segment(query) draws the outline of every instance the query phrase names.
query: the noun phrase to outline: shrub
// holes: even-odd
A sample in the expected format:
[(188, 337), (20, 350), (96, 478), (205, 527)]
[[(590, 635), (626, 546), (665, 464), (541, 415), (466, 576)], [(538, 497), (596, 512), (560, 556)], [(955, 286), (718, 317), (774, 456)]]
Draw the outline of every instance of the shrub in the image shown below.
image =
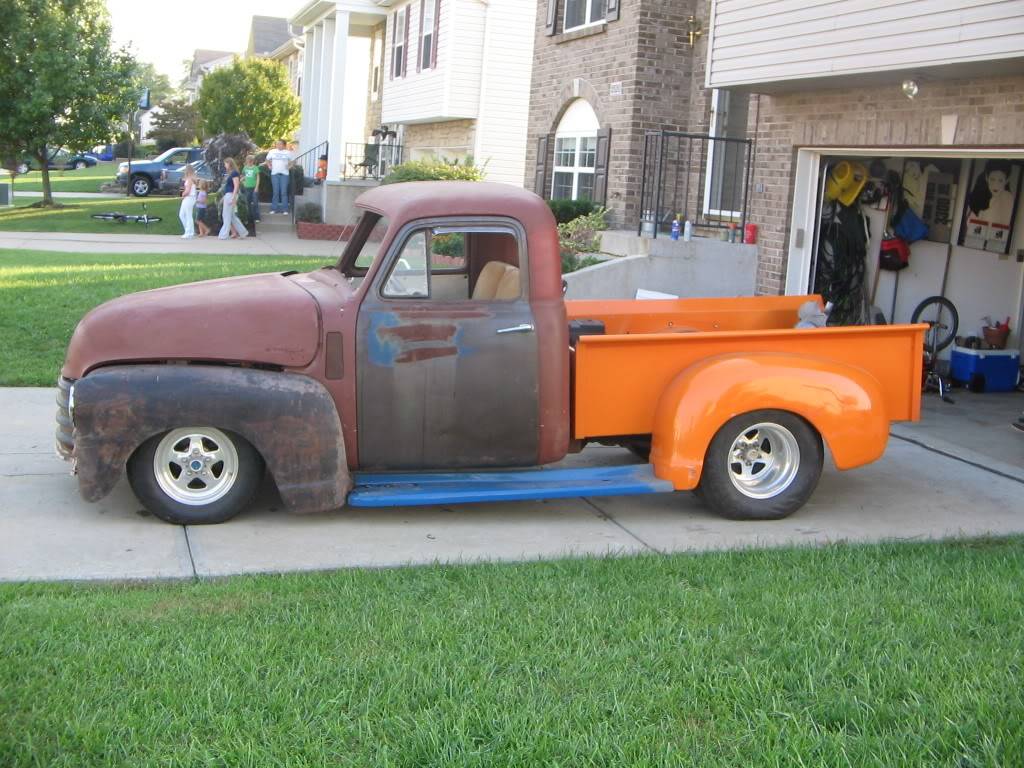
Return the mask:
[(581, 216), (585, 216), (593, 212), (597, 207), (591, 200), (570, 200), (562, 199), (560, 200), (547, 200), (548, 204), (554, 215), (557, 223), (562, 224), (567, 223)]
[(296, 211), (296, 219), (298, 222), (311, 223), (322, 223), (323, 219), (321, 206), (317, 203), (307, 202), (298, 207)]
[(596, 262), (592, 259), (584, 260), (580, 258), (580, 253), (593, 253), (600, 248), (600, 231), (607, 229), (606, 215), (607, 210), (602, 207), (585, 215), (577, 217), (568, 222), (558, 224), (559, 243), (563, 273), (571, 272)]
[(483, 168), (475, 166), (471, 159), (462, 164), (457, 162), (433, 161), (420, 160), (422, 161), (410, 161), (394, 166), (381, 183), (386, 184), (415, 181), (448, 180), (483, 181)]

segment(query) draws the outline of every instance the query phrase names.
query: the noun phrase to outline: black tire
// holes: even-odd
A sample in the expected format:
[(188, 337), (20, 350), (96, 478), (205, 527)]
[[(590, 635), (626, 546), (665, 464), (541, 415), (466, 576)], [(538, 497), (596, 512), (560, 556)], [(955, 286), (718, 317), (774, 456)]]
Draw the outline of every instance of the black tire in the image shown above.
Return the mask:
[(942, 350), (952, 344), (956, 337), (959, 323), (958, 313), (953, 303), (948, 299), (942, 296), (932, 296), (924, 300), (916, 307), (911, 316), (911, 323), (927, 323), (930, 327), (925, 336), (925, 347), (927, 351), (934, 353)]
[[(777, 410), (759, 410), (740, 415), (730, 420), (718, 431), (707, 449), (698, 491), (699, 498), (720, 516), (736, 520), (774, 520), (786, 517), (800, 508), (810, 497), (818, 484), (823, 466), (824, 454), (822, 439), (816, 430), (802, 418), (789, 412)], [(749, 461), (736, 461), (738, 445), (742, 453), (744, 441), (747, 445)]]
[(90, 215), (93, 219), (107, 221), (114, 221), (124, 219), (123, 215), (116, 213), (99, 213)]
[(153, 187), (152, 181), (149, 177), (142, 174), (132, 176), (130, 183), (132, 194), (137, 197), (145, 197), (149, 195)]
[[(149, 439), (133, 453), (128, 462), (127, 471), (130, 484), (135, 494), (148, 511), (166, 522), (184, 525), (217, 524), (233, 518), (249, 504), (258, 490), (264, 474), (264, 462), (258, 452), (243, 438), (237, 434), (208, 427), (189, 428), (160, 434)], [(165, 439), (175, 439), (174, 434), (186, 431), (213, 436), (219, 444), (225, 437), (237, 458), (237, 472), (222, 495), (206, 503), (184, 503), (170, 495), (160, 483), (168, 481), (158, 479), (156, 457)], [(179, 466), (179, 477), (185, 467)], [(192, 482), (200, 482), (198, 478)]]

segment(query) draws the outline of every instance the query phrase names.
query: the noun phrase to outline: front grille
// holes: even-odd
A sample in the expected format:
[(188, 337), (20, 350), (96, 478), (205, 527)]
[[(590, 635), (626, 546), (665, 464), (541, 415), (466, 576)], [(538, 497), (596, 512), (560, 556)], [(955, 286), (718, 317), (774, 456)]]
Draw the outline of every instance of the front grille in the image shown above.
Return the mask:
[(69, 399), (71, 388), (75, 381), (60, 376), (58, 383), (56, 421), (56, 451), (64, 460), (74, 460), (74, 430), (69, 405)]

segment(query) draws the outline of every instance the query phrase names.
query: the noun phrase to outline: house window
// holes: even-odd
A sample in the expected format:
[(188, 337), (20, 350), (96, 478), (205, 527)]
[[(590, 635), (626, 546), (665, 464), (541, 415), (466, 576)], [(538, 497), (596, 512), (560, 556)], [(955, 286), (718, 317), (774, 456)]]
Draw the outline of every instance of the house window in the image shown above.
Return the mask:
[(552, 199), (593, 199), (597, 153), (597, 135), (600, 125), (596, 115), (588, 103), (582, 99), (576, 99), (569, 105), (559, 123), (555, 136), (554, 159), (554, 170), (552, 180)]
[(371, 101), (377, 101), (379, 97), (382, 64), (383, 57), (382, 53), (383, 43), (379, 35), (375, 34), (371, 41), (371, 60), (372, 64), (371, 73)]
[(393, 34), (393, 53), (391, 65), (392, 77), (398, 78), (403, 76), (405, 60), (405, 51), (407, 35), (408, 8), (404, 7), (397, 12), (395, 16), (395, 22)]
[(419, 63), (421, 69), (429, 69), (433, 66), (435, 53), (435, 29), (437, 17), (439, 0), (421, 0), (421, 14)]
[[(740, 141), (709, 141), (703, 207), (705, 215), (724, 218), (737, 218), (741, 217), (747, 156), (747, 145)], [(743, 92), (714, 89), (712, 93), (712, 111), (709, 135), (721, 139), (747, 139), (749, 95)]]
[(605, 15), (605, 0), (565, 0), (564, 21), (564, 32), (604, 21)]

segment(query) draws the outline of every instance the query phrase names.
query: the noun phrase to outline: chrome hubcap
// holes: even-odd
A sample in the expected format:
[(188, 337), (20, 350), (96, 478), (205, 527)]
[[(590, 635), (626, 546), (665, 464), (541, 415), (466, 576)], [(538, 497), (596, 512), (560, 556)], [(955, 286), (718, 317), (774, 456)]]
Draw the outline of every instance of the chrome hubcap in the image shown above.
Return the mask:
[(192, 506), (206, 505), (216, 501), (228, 493), (236, 482), (239, 462), (236, 450), (230, 439), (222, 431), (208, 427), (190, 427), (173, 430), (163, 437), (157, 447), (154, 457), (154, 475), (159, 486), (173, 501)]
[(800, 457), (799, 447), (793, 434), (786, 428), (774, 423), (759, 423), (747, 428), (734, 439), (727, 460), (730, 478), (734, 486), (745, 496), (756, 499), (767, 499), (778, 495), (787, 489), (795, 479), (799, 469)]

